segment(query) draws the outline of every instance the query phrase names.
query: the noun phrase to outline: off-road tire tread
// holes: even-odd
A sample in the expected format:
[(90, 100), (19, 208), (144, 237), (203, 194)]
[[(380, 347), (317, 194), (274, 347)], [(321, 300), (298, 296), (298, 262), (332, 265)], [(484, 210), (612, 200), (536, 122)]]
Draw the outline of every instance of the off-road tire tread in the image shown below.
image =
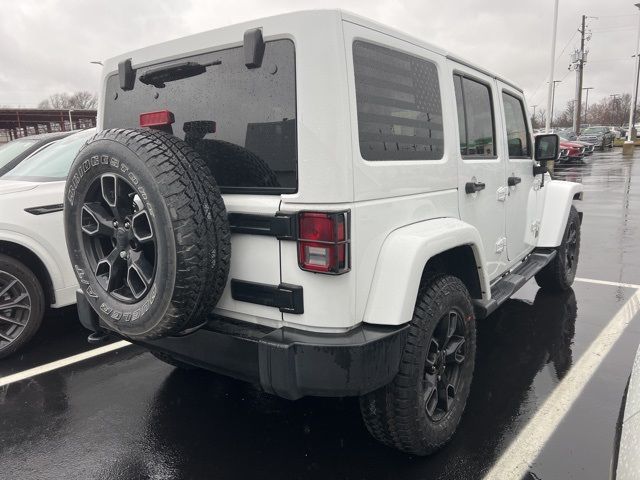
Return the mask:
[(87, 143), (99, 140), (111, 140), (124, 145), (142, 160), (155, 179), (163, 196), (163, 201), (171, 217), (176, 247), (176, 281), (171, 304), (166, 313), (164, 321), (156, 326), (152, 333), (145, 334), (144, 339), (162, 338), (204, 324), (204, 317), (217, 303), (225, 287), (228, 275), (231, 252), (230, 231), (225, 206), (214, 178), (202, 159), (190, 146), (178, 138), (164, 132), (151, 130), (110, 129), (99, 132)]
[[(366, 427), (373, 437), (382, 443), (408, 453), (419, 455), (427, 455), (441, 448), (451, 437), (455, 431), (454, 427), (443, 442), (434, 442), (426, 437), (415, 420), (416, 412), (411, 398), (415, 395), (415, 379), (422, 366), (423, 359), (420, 357), (422, 332), (430, 322), (439, 321), (434, 315), (444, 296), (455, 289), (466, 296), (468, 303), (467, 310), (473, 312), (470, 296), (466, 287), (458, 278), (448, 275), (435, 275), (424, 281), (419, 291), (413, 317), (410, 323), (408, 334), (402, 357), (398, 374), (390, 384), (360, 398), (361, 413)], [(470, 326), (474, 344), (475, 346), (475, 322), (472, 318)], [(463, 407), (467, 404), (465, 398)]]

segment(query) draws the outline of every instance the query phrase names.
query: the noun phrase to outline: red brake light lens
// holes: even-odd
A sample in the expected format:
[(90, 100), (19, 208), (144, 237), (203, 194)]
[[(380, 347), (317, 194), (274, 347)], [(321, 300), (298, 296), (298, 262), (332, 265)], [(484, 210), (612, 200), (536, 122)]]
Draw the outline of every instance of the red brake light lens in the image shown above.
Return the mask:
[(175, 120), (173, 113), (168, 110), (163, 110), (159, 111), (153, 112), (148, 112), (140, 114), (140, 127), (151, 127), (149, 128), (167, 126), (173, 124)]
[(325, 213), (304, 212), (300, 214), (299, 221), (299, 238), (302, 240), (307, 240), (331, 242), (334, 240), (334, 236), (333, 229), (334, 225), (330, 216)]
[(348, 234), (348, 212), (327, 213), (321, 212), (301, 212), (298, 217), (299, 226), (298, 235), (298, 260), (301, 269), (315, 272), (337, 274), (344, 273), (350, 270), (349, 260), (350, 246)]

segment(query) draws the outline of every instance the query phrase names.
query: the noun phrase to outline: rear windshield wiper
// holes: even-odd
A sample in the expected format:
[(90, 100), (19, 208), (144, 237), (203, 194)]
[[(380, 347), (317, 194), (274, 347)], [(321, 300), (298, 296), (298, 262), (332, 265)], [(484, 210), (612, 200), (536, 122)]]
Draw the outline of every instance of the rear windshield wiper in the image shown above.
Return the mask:
[(151, 85), (157, 88), (161, 88), (165, 87), (165, 82), (168, 82), (191, 77), (199, 75), (206, 72), (206, 67), (221, 64), (221, 60), (216, 60), (212, 62), (203, 64), (196, 62), (186, 62), (158, 68), (150, 70), (140, 76), (139, 80), (144, 84)]

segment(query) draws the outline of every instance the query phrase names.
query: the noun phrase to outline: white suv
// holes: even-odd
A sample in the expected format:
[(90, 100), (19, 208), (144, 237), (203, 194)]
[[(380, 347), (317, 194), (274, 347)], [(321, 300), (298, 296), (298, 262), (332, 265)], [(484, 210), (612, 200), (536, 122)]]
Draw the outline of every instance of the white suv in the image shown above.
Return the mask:
[(0, 178), (0, 359), (14, 353), (27, 343), (38, 330), (48, 307), (57, 308), (75, 304), (78, 285), (67, 252), (64, 234), (62, 206), (65, 180), (70, 167), (77, 153), (85, 141), (93, 136), (95, 129), (64, 134), (23, 160)]
[(98, 119), (101, 132), (83, 148), (74, 162), (64, 199), (68, 247), (80, 285), (79, 306), (82, 324), (99, 333), (112, 332), (148, 348), (159, 357), (175, 365), (194, 365), (262, 384), (263, 390), (292, 400), (307, 395), (360, 396), (363, 417), (371, 433), (382, 442), (415, 454), (429, 454), (452, 437), (465, 407), (474, 368), (476, 319), (486, 317), (532, 277), (546, 290), (567, 290), (574, 279), (579, 249), (580, 217), (572, 203), (581, 198), (582, 185), (552, 180), (538, 161), (553, 161), (559, 152), (557, 135), (533, 137), (521, 88), (424, 41), (342, 11), (313, 11), (276, 16), (182, 38), (122, 55), (105, 62)]

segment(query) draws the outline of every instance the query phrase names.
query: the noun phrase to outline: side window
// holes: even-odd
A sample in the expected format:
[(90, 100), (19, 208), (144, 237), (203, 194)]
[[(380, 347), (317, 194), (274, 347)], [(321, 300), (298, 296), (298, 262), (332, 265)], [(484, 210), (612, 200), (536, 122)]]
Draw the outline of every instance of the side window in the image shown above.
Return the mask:
[(525, 116), (523, 103), (520, 99), (504, 91), (502, 95), (503, 100), (508, 148), (509, 157), (514, 158), (518, 157), (523, 158), (530, 158), (531, 154), (531, 149)]
[(353, 52), (360, 152), (364, 160), (437, 160), (443, 158), (444, 144), (442, 110), (437, 68), (434, 63), (398, 51), (361, 41), (354, 41)]
[(471, 157), (487, 157), (491, 158), (496, 156), (495, 145), (495, 131), (490, 89), (487, 85), (460, 75), (454, 75), (455, 94), (458, 107), (458, 115), (461, 149), (462, 156)]

